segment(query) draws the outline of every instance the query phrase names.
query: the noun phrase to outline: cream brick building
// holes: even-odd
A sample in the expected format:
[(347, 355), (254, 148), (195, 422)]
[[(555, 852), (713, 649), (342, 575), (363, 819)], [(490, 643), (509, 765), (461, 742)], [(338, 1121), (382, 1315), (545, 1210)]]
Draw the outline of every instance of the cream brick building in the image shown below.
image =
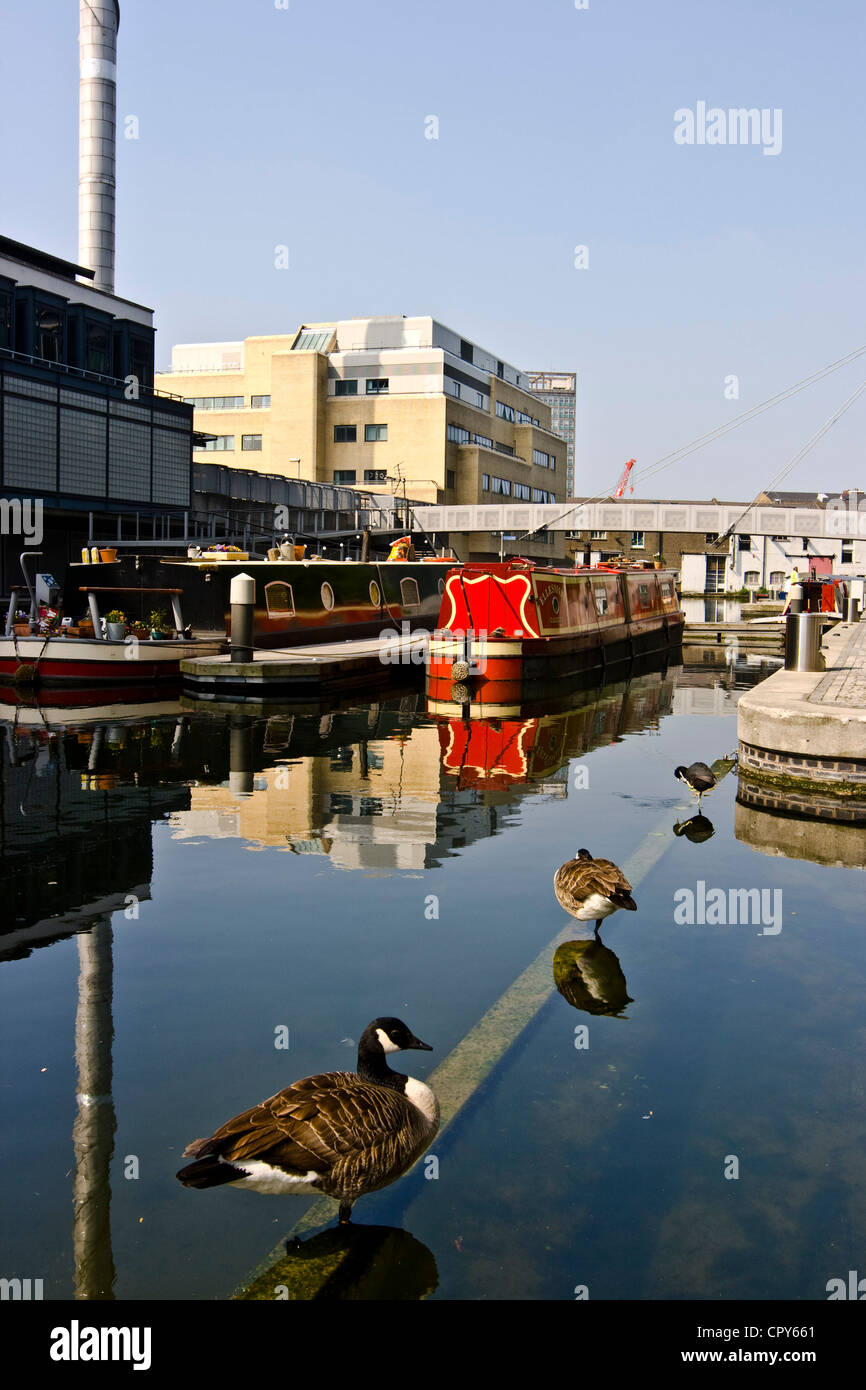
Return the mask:
[[(292, 334), (249, 338), (242, 342), (175, 345), (170, 372), (158, 374), (156, 385), (195, 404), (195, 428), (215, 437), (208, 450), (195, 453), (196, 461), (212, 461), (310, 481), (332, 483), (421, 501), (460, 504), (511, 500), (553, 504), (565, 500), (567, 444), (552, 431), (551, 408), (530, 391), (529, 376), (430, 318), (394, 316), (303, 324)], [(564, 539), (561, 534), (503, 542), (504, 553), (519, 552), (550, 560), (565, 558)], [(462, 558), (492, 557), (499, 554), (500, 536), (477, 532), (449, 538)]]

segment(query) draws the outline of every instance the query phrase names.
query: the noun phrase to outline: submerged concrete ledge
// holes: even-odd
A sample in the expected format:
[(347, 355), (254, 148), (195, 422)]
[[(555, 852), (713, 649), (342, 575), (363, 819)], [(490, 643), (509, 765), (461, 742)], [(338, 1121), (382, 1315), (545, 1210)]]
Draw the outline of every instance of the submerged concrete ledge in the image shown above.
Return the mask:
[(847, 800), (849, 808), (862, 802), (862, 816), (866, 819), (866, 624), (843, 623), (826, 635), (823, 646), (827, 669), (823, 672), (796, 672), (781, 670), (741, 696), (738, 707), (739, 765), (751, 779), (773, 784), (795, 792), (814, 788), (823, 794)]

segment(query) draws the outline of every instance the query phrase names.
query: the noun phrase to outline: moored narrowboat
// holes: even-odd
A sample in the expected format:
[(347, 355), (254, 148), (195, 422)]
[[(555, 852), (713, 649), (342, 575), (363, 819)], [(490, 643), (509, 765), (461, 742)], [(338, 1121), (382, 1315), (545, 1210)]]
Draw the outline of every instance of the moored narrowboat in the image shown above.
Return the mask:
[(638, 569), (583, 568), (565, 571), (518, 559), (502, 563), (468, 564), (446, 575), (438, 626), (430, 645), (427, 686), (430, 713), (448, 713), (457, 708), (477, 715), (510, 715), (541, 696), (553, 696), (588, 670), (608, 667), (645, 654), (680, 648), (684, 621), (672, 572)]

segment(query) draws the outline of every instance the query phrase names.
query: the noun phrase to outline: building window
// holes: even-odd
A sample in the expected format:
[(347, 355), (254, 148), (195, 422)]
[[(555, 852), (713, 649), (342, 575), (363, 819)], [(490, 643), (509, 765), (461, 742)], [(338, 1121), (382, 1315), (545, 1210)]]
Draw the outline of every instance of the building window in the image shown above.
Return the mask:
[(490, 476), (486, 473), (482, 475), (482, 491), (490, 491)]
[(379, 442), (387, 440), (387, 424), (367, 424), (365, 427), (365, 442)]
[(62, 361), (62, 337), (63, 321), (60, 311), (50, 306), (38, 305), (36, 313), (37, 338), (36, 345), (36, 355), (45, 360), (58, 363)]
[(401, 580), (400, 588), (401, 590), (401, 601), (404, 608), (410, 608), (419, 606), (420, 602), (419, 590), (417, 581), (413, 578), (405, 578)]
[(479, 408), (483, 409), (487, 409), (487, 399), (481, 391), (476, 392), (476, 403)]
[(739, 551), (751, 551), (751, 535), (739, 535), (737, 538)]
[(645, 546), (645, 533), (642, 531), (633, 531), (631, 535), (631, 549), (643, 549)]
[(705, 535), (705, 544), (714, 544), (718, 539), (718, 532), (706, 532)]
[(515, 413), (513, 407), (497, 400), (496, 407), (496, 413), (498, 417), (513, 422), (515, 418)]
[(784, 571), (773, 571), (770, 573), (769, 580), (770, 586), (775, 589), (781, 589), (785, 587), (785, 576)]
[(357, 392), (358, 384), (357, 380), (343, 379), (338, 379), (335, 383), (335, 395), (339, 397), (352, 396), (357, 396)]
[(296, 613), (293, 600), (293, 594), (291, 586), (281, 581), (275, 581), (265, 585), (265, 591), (266, 605), (268, 616), (291, 617)]
[(533, 449), (533, 462), (538, 466), (548, 468), (550, 460), (548, 454), (538, 449)]
[(322, 584), (320, 592), (322, 604), (327, 611), (331, 611), (334, 608), (335, 600), (334, 590), (328, 582)]
[(514, 448), (510, 446), (497, 441), (494, 446), (496, 450), (504, 454), (512, 457), (515, 456), (515, 452)]
[(847, 564), (853, 563), (853, 539), (842, 539), (841, 548), (840, 563)]
[(244, 396), (184, 398), (186, 403), (191, 404), (198, 409), (230, 410), (243, 408), (244, 402)]
[(364, 479), (365, 483), (385, 483), (387, 480), (387, 470), (383, 469), (379, 470), (371, 469), (364, 470)]
[(461, 359), (470, 363), (473, 363), (473, 347), (471, 343), (466, 340), (461, 339), (460, 344), (460, 353)]
[(354, 425), (336, 425), (334, 428), (334, 442), (356, 442), (357, 436), (357, 427)]
[(270, 408), (271, 402), (271, 398), (269, 394), (267, 395), (255, 395), (251, 396), (251, 409), (266, 409)]
[(224, 436), (215, 436), (205, 440), (200, 447), (204, 450), (209, 451), (233, 451), (235, 446), (234, 435), (226, 435)]
[(262, 451), (262, 434), (244, 434), (242, 437), (242, 451)]
[(590, 540), (606, 540), (608, 534), (603, 530), (590, 530)]
[(11, 348), (12, 342), (12, 295), (7, 291), (0, 290), (0, 348)]
[(473, 432), (472, 437), (472, 442), (491, 449), (493, 448), (493, 439)]
[(470, 431), (457, 425), (449, 423), (446, 427), (446, 436), (448, 441), (460, 444), (470, 443)]
[(759, 586), (760, 578), (758, 571), (747, 571), (744, 575), (744, 584), (749, 588), (756, 588)]
[(528, 485), (520, 483), (514, 483), (513, 488), (513, 493), (514, 497), (520, 500), (531, 501), (531, 490)]
[(334, 485), (354, 485), (356, 482), (356, 470), (335, 470), (333, 477)]
[(516, 412), (516, 422), (524, 424), (532, 424), (533, 422), (531, 415), (518, 409)]
[(378, 378), (376, 379), (368, 379), (366, 382), (366, 394), (380, 394), (389, 392), (389, 378)]
[(454, 490), (456, 487), (456, 471), (448, 469), (446, 472), (446, 488)]
[(445, 381), (445, 386), (449, 393), (458, 398), (460, 397), (460, 383), (447, 377)]
[(85, 366), (87, 370), (96, 373), (106, 375), (110, 373), (110, 334), (108, 326), (103, 324), (87, 323), (85, 329), (86, 346), (85, 351)]
[(511, 496), (511, 481), (494, 476), (491, 480), (492, 485), (491, 490), (494, 494), (498, 494), (507, 496)]

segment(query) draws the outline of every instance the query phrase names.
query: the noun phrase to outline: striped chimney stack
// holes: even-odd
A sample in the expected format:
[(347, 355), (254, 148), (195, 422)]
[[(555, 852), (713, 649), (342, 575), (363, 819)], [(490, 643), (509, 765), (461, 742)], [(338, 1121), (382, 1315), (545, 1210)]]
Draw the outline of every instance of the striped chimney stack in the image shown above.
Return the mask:
[(119, 10), (118, 0), (80, 0), (79, 171), (79, 214), (78, 263), (95, 271), (94, 287), (109, 292), (114, 292), (116, 112), (116, 51)]

